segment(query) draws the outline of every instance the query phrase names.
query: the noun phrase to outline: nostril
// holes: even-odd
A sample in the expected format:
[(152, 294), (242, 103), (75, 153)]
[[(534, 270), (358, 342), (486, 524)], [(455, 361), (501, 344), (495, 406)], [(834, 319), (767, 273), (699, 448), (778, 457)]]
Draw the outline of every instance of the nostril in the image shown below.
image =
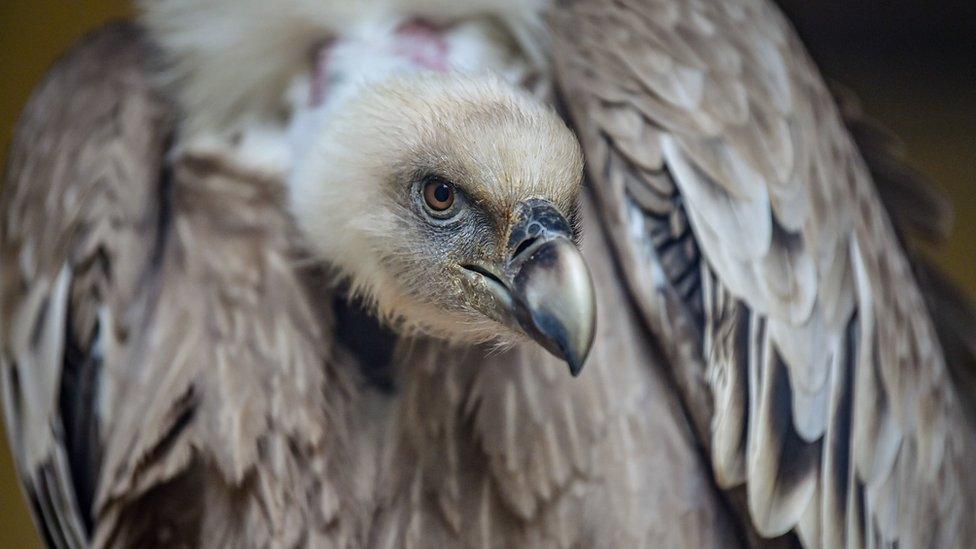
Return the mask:
[(538, 240), (538, 237), (531, 237), (522, 241), (515, 250), (512, 255), (512, 259), (516, 258), (524, 252), (530, 247)]

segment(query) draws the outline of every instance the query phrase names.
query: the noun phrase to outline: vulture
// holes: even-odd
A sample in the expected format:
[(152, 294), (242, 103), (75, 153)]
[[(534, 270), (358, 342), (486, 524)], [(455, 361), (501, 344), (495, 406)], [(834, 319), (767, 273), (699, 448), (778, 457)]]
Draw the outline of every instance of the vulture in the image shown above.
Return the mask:
[(9, 438), (37, 526), (51, 547), (780, 547), (967, 547), (976, 539), (976, 317), (962, 297), (912, 251), (911, 242), (943, 234), (949, 208), (905, 168), (891, 139), (860, 114), (856, 102), (826, 85), (786, 19), (769, 0), (146, 0), (136, 22), (111, 24), (84, 39), (52, 69), (24, 109), (11, 150), (0, 202), (0, 376)]

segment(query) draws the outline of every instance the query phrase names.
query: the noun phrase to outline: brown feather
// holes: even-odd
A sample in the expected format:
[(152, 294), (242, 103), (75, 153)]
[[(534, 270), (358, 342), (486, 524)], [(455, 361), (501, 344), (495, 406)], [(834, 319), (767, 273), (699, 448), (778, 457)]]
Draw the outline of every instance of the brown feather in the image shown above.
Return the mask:
[[(747, 0), (717, 4), (655, 1), (624, 5), (578, 0), (552, 12), (558, 81), (587, 154), (594, 189), (632, 294), (650, 327), (666, 349), (698, 348), (694, 355), (668, 354), (678, 378), (708, 378), (712, 401), (708, 404), (692, 383), (677, 384), (703, 443), (710, 446), (718, 479), (725, 485), (738, 479), (746, 482), (752, 518), (761, 533), (777, 534), (794, 528), (808, 545), (864, 544), (868, 536), (911, 546), (930, 546), (933, 541), (961, 547), (973, 534), (973, 522), (961, 517), (972, 508), (976, 471), (963, 458), (975, 450), (973, 430), (944, 359), (930, 317), (870, 174), (820, 77), (782, 16), (768, 2)], [(702, 304), (682, 299), (684, 308), (703, 307), (702, 337), (672, 332), (660, 318), (673, 312), (659, 296), (678, 284), (670, 275), (663, 288), (653, 274), (662, 241), (653, 228), (641, 230), (618, 212), (636, 210), (659, 216), (663, 201), (648, 201), (609, 182), (646, 178), (630, 164), (613, 161), (618, 154), (639, 158), (633, 148), (646, 133), (620, 121), (643, 120), (659, 136), (644, 145), (652, 151), (663, 145), (664, 169), (674, 180), (705, 263)], [(883, 139), (863, 146), (884, 197), (922, 196), (937, 225), (944, 217), (940, 203), (915, 190)], [(745, 341), (749, 352), (731, 352), (717, 346), (744, 321), (756, 327)], [(745, 394), (735, 387), (736, 364), (749, 363), (752, 380)], [(603, 114), (607, 104), (633, 109), (641, 117)], [(740, 301), (749, 314), (729, 315), (728, 299)], [(747, 445), (740, 446), (740, 417), (748, 418)], [(895, 218), (913, 226), (923, 220), (896, 211)], [(749, 465), (743, 475), (736, 452), (745, 452)], [(958, 331), (948, 328), (943, 339), (959, 341)], [(695, 94), (691, 73), (708, 93)]]
[[(341, 480), (331, 481), (336, 459), (342, 459), (343, 407), (349, 391), (335, 365), (343, 359), (330, 353), (324, 330), (331, 320), (311, 310), (303, 280), (293, 266), (295, 251), (281, 206), (281, 190), (275, 182), (249, 178), (209, 159), (177, 154), (166, 159), (173, 109), (155, 90), (150, 73), (154, 52), (134, 26), (122, 24), (106, 28), (84, 41), (55, 68), (25, 110), (11, 154), (3, 197), (3, 373), (9, 421), (25, 485), (37, 496), (40, 519), (55, 545), (165, 544), (195, 531), (214, 544), (292, 544), (299, 536), (306, 540), (349, 539), (352, 527), (338, 518), (338, 506), (322, 507), (322, 501), (347, 497)], [(96, 392), (80, 409), (68, 410), (55, 397), (75, 370), (88, 367)], [(84, 434), (67, 431), (77, 425), (94, 425), (96, 458), (84, 469), (64, 464), (79, 457), (76, 448), (62, 446)], [(193, 478), (195, 498), (163, 497)], [(18, 335), (18, 326), (36, 326), (34, 342)], [(78, 348), (66, 355), (64, 334)]]

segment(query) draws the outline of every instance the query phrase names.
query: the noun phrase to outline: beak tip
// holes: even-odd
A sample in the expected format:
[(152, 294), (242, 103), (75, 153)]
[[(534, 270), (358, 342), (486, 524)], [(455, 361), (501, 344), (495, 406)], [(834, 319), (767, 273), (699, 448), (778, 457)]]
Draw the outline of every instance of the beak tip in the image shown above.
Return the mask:
[(586, 331), (592, 335), (582, 340), (572, 338), (566, 325), (559, 322), (551, 321), (549, 322), (541, 322), (536, 325), (538, 335), (535, 340), (556, 357), (563, 360), (566, 364), (572, 377), (579, 376), (587, 360), (593, 340), (592, 329)]
[(577, 345), (560, 345), (562, 352), (561, 354), (567, 365), (570, 373), (573, 378), (578, 377), (583, 369), (589, 354), (593, 341), (593, 329), (588, 330), (590, 335), (583, 341), (577, 343)]
[(579, 376), (583, 368), (584, 360), (579, 360), (571, 359), (567, 358), (566, 360), (571, 376), (575, 378)]

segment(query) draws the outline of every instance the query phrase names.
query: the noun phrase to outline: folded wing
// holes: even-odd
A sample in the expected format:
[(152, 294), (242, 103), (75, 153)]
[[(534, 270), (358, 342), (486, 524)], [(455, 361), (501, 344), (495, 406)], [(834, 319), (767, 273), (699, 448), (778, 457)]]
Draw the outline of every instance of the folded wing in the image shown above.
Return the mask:
[(902, 542), (915, 546), (963, 544), (973, 534), (972, 508), (976, 471), (967, 462), (976, 437), (950, 376), (928, 311), (871, 177), (823, 82), (785, 19), (766, 1), (703, 2), (578, 0), (553, 11), (557, 80), (586, 152), (592, 191), (600, 204), (629, 287), (649, 326), (670, 351), (675, 376), (693, 420), (710, 451), (717, 483), (728, 489), (745, 483), (750, 518), (761, 535), (774, 536), (795, 530), (808, 546)]
[(330, 317), (317, 313), (295, 259), (278, 183), (222, 165), (220, 159), (173, 149), (175, 110), (155, 88), (156, 53), (137, 26), (122, 23), (102, 30), (85, 40), (54, 68), (25, 110), (13, 146), (2, 199), (0, 372), (8, 427), (19, 471), (50, 545), (58, 547), (117, 545), (292, 545), (299, 537), (314, 545), (349, 535), (349, 523), (338, 521), (340, 495), (331, 459), (341, 459), (343, 405), (352, 392), (342, 381), (330, 345)]

